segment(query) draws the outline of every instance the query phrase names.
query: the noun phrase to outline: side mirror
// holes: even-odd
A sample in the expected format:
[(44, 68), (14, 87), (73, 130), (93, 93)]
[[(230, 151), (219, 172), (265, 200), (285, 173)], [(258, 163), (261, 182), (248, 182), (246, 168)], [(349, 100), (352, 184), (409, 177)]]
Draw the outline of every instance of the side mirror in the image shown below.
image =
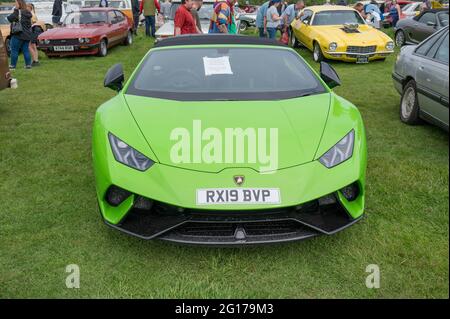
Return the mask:
[(341, 81), (337, 73), (332, 66), (325, 62), (321, 62), (320, 65), (320, 75), (322, 79), (329, 87), (329, 88), (333, 88), (337, 86), (341, 85)]
[(436, 25), (436, 23), (431, 21), (428, 21), (427, 24), (429, 26), (435, 27)]
[(304, 19), (303, 21), (302, 19), (302, 24), (303, 22), (306, 26), (307, 25), (309, 24), (309, 20), (308, 19)]
[(122, 90), (124, 81), (124, 75), (123, 68), (122, 64), (116, 64), (110, 68), (107, 72), (104, 79), (104, 86), (114, 90), (118, 91)]

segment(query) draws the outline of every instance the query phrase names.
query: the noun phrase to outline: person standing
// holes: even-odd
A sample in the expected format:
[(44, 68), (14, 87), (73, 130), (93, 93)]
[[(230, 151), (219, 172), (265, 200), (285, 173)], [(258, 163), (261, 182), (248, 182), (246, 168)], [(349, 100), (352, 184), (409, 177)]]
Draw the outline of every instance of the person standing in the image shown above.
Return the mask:
[(166, 18), (170, 17), (171, 2), (171, 0), (165, 0), (161, 5), (161, 11), (160, 13), (164, 16), (162, 17)]
[(361, 16), (363, 19), (367, 19), (366, 18), (364, 10), (364, 6), (361, 2), (357, 2), (353, 7)]
[(11, 56), (10, 69), (13, 70), (15, 69), (18, 61), (19, 52), (22, 51), (25, 61), (25, 69), (32, 69), (32, 59), (30, 54), (29, 47), (30, 41), (32, 36), (31, 27), (32, 26), (31, 21), (32, 15), (30, 11), (28, 11), (26, 4), (24, 0), (15, 0), (15, 7), (13, 12), (6, 19), (12, 24), (11, 29), (11, 40), (10, 38)]
[(421, 6), (421, 11), (423, 11), (427, 10), (432, 9), (432, 7), (431, 0), (423, 0), (421, 5), (420, 8)]
[(278, 8), (281, 4), (281, 0), (272, 0), (269, 5), (269, 7), (266, 14), (267, 24), (267, 32), (269, 36), (270, 39), (275, 39), (276, 37), (277, 30), (281, 22), (281, 18), (278, 12)]
[(100, 0), (99, 7), (105, 7), (105, 8), (109, 6), (109, 4), (107, 0)]
[(37, 16), (36, 18), (34, 6), (32, 3), (27, 3), (27, 7), (28, 11), (32, 14), (31, 23), (32, 25), (31, 30), (32, 30), (31, 34), (31, 38), (29, 46), (29, 50), (32, 58), (32, 66), (38, 66), (40, 65), (38, 55), (37, 45), (38, 41), (38, 37), (41, 32), (36, 31), (39, 29), (40, 30), (39, 26), (34, 27), (33, 25), (38, 21)]
[(193, 6), (193, 0), (181, 0), (181, 4), (178, 8), (175, 14), (174, 21), (174, 34), (175, 36), (187, 34), (196, 34), (197, 30), (195, 21), (191, 13), (191, 10)]
[(231, 7), (230, 5), (231, 15), (231, 21), (228, 27), (228, 33), (231, 34), (236, 34), (238, 33), (236, 19), (236, 12), (239, 12), (240, 9), (237, 3), (237, 0), (232, 0), (231, 2), (230, 0)]
[(400, 18), (401, 14), (401, 9), (398, 3), (397, 4), (397, 0), (392, 0), (392, 6), (390, 7), (389, 14), (390, 18), (391, 16), (391, 21), (392, 27), (395, 27)]
[(140, 9), (139, 0), (131, 0), (131, 6), (133, 17), (133, 22), (134, 26), (133, 27), (133, 31), (134, 35), (137, 35), (137, 32), (139, 25)]
[(52, 14), (52, 22), (55, 27), (59, 25), (61, 17), (62, 17), (62, 0), (55, 0), (53, 5)]
[[(145, 33), (147, 37), (155, 37), (156, 30), (156, 26), (155, 21), (156, 11), (160, 12), (160, 6), (158, 0), (142, 0), (140, 8), (140, 12), (143, 12), (145, 19)], [(151, 28), (151, 33), (150, 31)]]
[(210, 23), (209, 33), (229, 33), (229, 28), (233, 22), (232, 18), (232, 14), (234, 14), (233, 6), (234, 0), (216, 0), (215, 5), (214, 3), (213, 11)]
[(304, 0), (300, 0), (296, 2), (296, 3), (288, 5), (284, 11), (281, 16), (282, 17), (283, 29), (286, 33), (286, 30), (290, 36), (291, 31), (290, 26), (294, 20), (297, 16), (299, 12), (305, 8)]
[(201, 34), (203, 33), (201, 25), (201, 22), (198, 11), (200, 10), (203, 4), (203, 0), (194, 0), (193, 3), (191, 10), (190, 10), (196, 24), (197, 32), (197, 33)]
[(259, 37), (264, 38), (267, 36), (266, 23), (266, 15), (267, 11), (270, 1), (267, 1), (260, 6), (257, 11), (256, 20), (256, 27), (258, 28), (259, 32)]
[(280, 3), (280, 4), (277, 9), (278, 12), (280, 16), (281, 16), (284, 11), (287, 7), (289, 5), (287, 1), (281, 0)]
[(363, 9), (366, 20), (368, 19), (370, 24), (379, 29), (380, 27), (380, 23), (382, 19), (382, 13), (378, 6), (378, 4), (373, 0), (373, 2), (371, 1), (370, 3), (363, 6)]

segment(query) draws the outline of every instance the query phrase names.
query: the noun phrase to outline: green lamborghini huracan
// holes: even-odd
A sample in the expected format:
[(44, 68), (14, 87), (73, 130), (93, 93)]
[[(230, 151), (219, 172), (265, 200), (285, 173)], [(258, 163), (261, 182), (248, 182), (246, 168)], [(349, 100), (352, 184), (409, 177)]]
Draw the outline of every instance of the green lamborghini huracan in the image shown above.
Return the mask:
[(119, 92), (116, 96), (97, 109), (93, 133), (93, 159), (99, 208), (106, 224), (123, 232), (145, 239), (157, 238), (180, 243), (226, 245), (283, 242), (308, 238), (322, 234), (331, 235), (351, 225), (360, 219), (364, 213), (365, 173), (367, 160), (365, 131), (361, 115), (354, 105), (333, 93), (332, 88), (340, 84), (340, 79), (331, 66), (322, 61), (319, 75), (292, 49), (273, 40), (231, 35), (200, 35), (169, 38), (159, 42), (148, 53), (126, 82), (121, 64), (114, 65), (106, 74), (104, 85)]

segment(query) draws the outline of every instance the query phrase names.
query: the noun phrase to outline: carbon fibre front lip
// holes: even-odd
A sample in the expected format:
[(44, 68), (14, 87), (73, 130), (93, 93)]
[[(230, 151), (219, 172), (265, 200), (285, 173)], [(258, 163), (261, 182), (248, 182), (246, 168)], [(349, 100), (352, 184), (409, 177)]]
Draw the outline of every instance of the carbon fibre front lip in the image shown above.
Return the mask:
[[(317, 206), (315, 210), (307, 209), (301, 212), (291, 208), (281, 208), (277, 210), (255, 210), (250, 213), (237, 211), (225, 212), (205, 210), (204, 214), (201, 210), (177, 214), (171, 213), (150, 219), (150, 212), (142, 214), (148, 221), (141, 222), (142, 226), (134, 227), (127, 226), (127, 217), (136, 220), (132, 210), (128, 213), (123, 222), (117, 225), (112, 224), (103, 219), (106, 225), (125, 233), (145, 240), (156, 239), (185, 244), (223, 246), (249, 245), (287, 242), (301, 240), (323, 234), (332, 235), (352, 225), (361, 219), (363, 215), (355, 219), (351, 218), (345, 208), (338, 201), (328, 207), (335, 206), (340, 215), (337, 224), (335, 216), (330, 216), (331, 220), (327, 226), (321, 219), (317, 220), (317, 213), (322, 206)], [(233, 224), (236, 228), (251, 224), (275, 223), (273, 222), (290, 222), (298, 225), (298, 230), (285, 234), (264, 234), (257, 236), (248, 236), (244, 239), (235, 238), (229, 235), (225, 236), (196, 236), (192, 237), (182, 235), (178, 231), (189, 224), (202, 225), (203, 229), (206, 225)], [(207, 213), (210, 217), (198, 217)], [(144, 227), (140, 231), (139, 227)], [(310, 205), (306, 202), (305, 206)]]

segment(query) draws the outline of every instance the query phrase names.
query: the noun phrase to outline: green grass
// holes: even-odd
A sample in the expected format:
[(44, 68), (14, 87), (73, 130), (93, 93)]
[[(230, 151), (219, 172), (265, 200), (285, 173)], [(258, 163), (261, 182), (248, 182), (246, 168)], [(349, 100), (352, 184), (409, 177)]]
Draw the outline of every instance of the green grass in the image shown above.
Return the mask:
[[(19, 89), (1, 91), (0, 100), (0, 298), (33, 297), (127, 297), (176, 298), (198, 297), (285, 298), (389, 298), (412, 297), (448, 298), (449, 281), (448, 190), (449, 163), (448, 134), (430, 125), (406, 126), (399, 121), (399, 96), (392, 87), (391, 72), (396, 56), (389, 57), (386, 61), (360, 65), (332, 62), (344, 83), (335, 91), (359, 107), (367, 129), (369, 163), (368, 168), (366, 219), (338, 234), (290, 244), (229, 249), (181, 246), (159, 241), (145, 241), (122, 234), (103, 225), (97, 208), (91, 159), (91, 128), (96, 108), (115, 93), (102, 87), (103, 75), (112, 64), (122, 62), (128, 76), (152, 44), (140, 36), (132, 47), (116, 47), (106, 58), (88, 57), (57, 59), (41, 58), (42, 66), (29, 71), (18, 69), (14, 74), (19, 80)], [(81, 267), (81, 289), (65, 288), (65, 266), (74, 263)], [(368, 289), (365, 285), (367, 264), (379, 264), (381, 271), (381, 289)], [(300, 49), (299, 53), (317, 68), (308, 50)]]

